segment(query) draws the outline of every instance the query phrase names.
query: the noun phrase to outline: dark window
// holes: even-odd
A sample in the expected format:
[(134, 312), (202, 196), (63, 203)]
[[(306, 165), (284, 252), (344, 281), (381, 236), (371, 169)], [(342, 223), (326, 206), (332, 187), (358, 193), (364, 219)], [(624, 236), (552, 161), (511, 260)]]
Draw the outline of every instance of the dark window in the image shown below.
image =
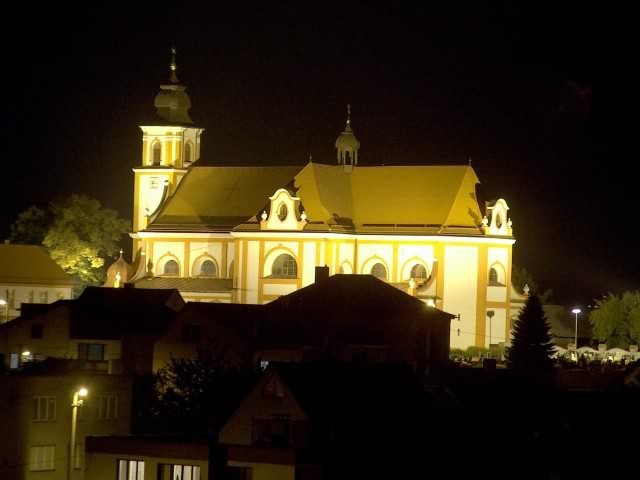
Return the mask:
[(372, 267), (371, 272), (371, 274), (376, 277), (382, 280), (386, 281), (387, 275), (387, 271), (385, 267), (382, 263), (377, 263)]
[(197, 343), (201, 336), (201, 327), (197, 325), (184, 325), (182, 328), (181, 337), (183, 342), (192, 343)]
[(31, 338), (34, 339), (39, 339), (43, 338), (43, 325), (41, 324), (35, 324), (31, 326)]
[(498, 283), (498, 274), (495, 268), (491, 268), (489, 272), (489, 283), (492, 284)]
[(500, 214), (497, 214), (496, 219), (496, 226), (497, 228), (501, 228), (502, 224), (502, 218)]
[(421, 264), (417, 264), (412, 267), (410, 274), (410, 278), (417, 279), (427, 279), (427, 272), (426, 268), (422, 265)]
[(166, 275), (178, 275), (179, 273), (179, 266), (177, 262), (175, 260), (171, 259), (166, 262), (163, 269), (163, 273)]
[(153, 146), (152, 151), (152, 164), (155, 166), (159, 166), (161, 163), (161, 145), (159, 142), (155, 142)]
[(362, 365), (367, 364), (368, 360), (368, 356), (366, 351), (354, 351), (356, 352), (352, 352), (352, 362), (355, 364), (360, 364)]
[(80, 360), (97, 361), (104, 361), (105, 344), (97, 344), (79, 343), (78, 346), (78, 357)]
[(287, 217), (288, 213), (288, 209), (285, 203), (281, 203), (278, 209), (278, 217), (281, 222), (285, 220)]
[(252, 480), (252, 469), (249, 467), (238, 467), (226, 466), (225, 471), (224, 478), (230, 480)]
[(286, 416), (281, 417), (263, 418), (253, 418), (253, 443), (259, 445), (282, 446), (287, 446), (289, 443), (290, 419)]
[(206, 260), (201, 264), (200, 269), (200, 276), (212, 277), (216, 277), (217, 275), (217, 268), (215, 264), (212, 260)]
[(191, 162), (192, 152), (190, 143), (187, 143), (185, 147), (185, 162)]
[(284, 398), (284, 387), (276, 377), (270, 377), (264, 385), (262, 390), (262, 394), (264, 398)]
[(295, 259), (291, 255), (287, 254), (280, 254), (275, 260), (273, 264), (272, 271), (272, 277), (281, 278), (297, 278), (297, 265)]

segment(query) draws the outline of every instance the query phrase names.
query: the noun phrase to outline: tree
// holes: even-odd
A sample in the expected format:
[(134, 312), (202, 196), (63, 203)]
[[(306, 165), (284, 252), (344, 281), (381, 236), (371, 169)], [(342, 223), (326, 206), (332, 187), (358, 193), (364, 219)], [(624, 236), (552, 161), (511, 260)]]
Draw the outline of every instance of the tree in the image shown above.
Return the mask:
[(532, 294), (525, 303), (514, 325), (513, 332), (513, 339), (511, 345), (505, 349), (506, 362), (509, 367), (522, 373), (529, 377), (542, 380), (548, 378), (553, 372), (553, 361), (551, 357), (553, 353), (553, 345), (551, 341), (550, 325), (547, 320), (538, 295)]
[(627, 348), (631, 344), (640, 344), (640, 291), (626, 291), (621, 294), (617, 295), (611, 293), (596, 301), (595, 309), (590, 312), (589, 321), (592, 326), (593, 337), (599, 341), (604, 342), (613, 347)]
[(76, 277), (83, 286), (103, 283), (106, 271), (105, 258), (112, 257), (118, 252), (123, 235), (130, 229), (129, 221), (120, 219), (115, 210), (103, 208), (99, 201), (87, 196), (74, 194), (64, 200), (51, 201), (46, 211), (33, 206), (19, 214), (17, 221), (11, 227), (11, 241), (15, 243), (42, 244), (52, 258), (66, 272)]
[(208, 428), (215, 432), (228, 417), (257, 379), (258, 369), (247, 361), (240, 363), (230, 362), (225, 359), (225, 351), (210, 347), (199, 351), (195, 359), (172, 358), (168, 364), (156, 373), (154, 383), (154, 392), (151, 409), (152, 416), (157, 420), (152, 423), (162, 431), (197, 431), (205, 434)]

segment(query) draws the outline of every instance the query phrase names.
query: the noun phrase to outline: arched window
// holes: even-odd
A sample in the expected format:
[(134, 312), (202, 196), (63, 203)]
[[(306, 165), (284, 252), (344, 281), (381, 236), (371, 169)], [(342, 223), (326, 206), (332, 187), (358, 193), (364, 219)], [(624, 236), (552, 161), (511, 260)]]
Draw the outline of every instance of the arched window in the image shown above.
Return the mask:
[(161, 163), (161, 143), (159, 142), (155, 142), (152, 147), (152, 164), (155, 166), (159, 166)]
[(175, 260), (171, 259), (164, 264), (163, 273), (165, 275), (179, 275), (179, 266), (178, 264)]
[(217, 277), (217, 268), (215, 264), (212, 260), (206, 260), (201, 264), (200, 269), (200, 276), (211, 277)]
[(420, 264), (415, 264), (412, 268), (410, 272), (410, 278), (422, 280), (426, 280), (427, 278), (427, 271), (424, 265)]
[(385, 267), (382, 263), (376, 263), (371, 269), (371, 274), (376, 277), (382, 280), (386, 281), (387, 275), (387, 271)]
[(278, 209), (278, 217), (281, 222), (283, 222), (287, 217), (288, 213), (288, 209), (285, 203), (281, 203)]
[(489, 272), (489, 284), (491, 285), (498, 284), (499, 282), (498, 277), (498, 273), (496, 269), (492, 267)]
[(283, 278), (297, 278), (297, 265), (295, 259), (291, 255), (287, 254), (280, 254), (275, 260), (272, 267), (272, 277)]
[(497, 214), (496, 219), (496, 226), (497, 228), (501, 228), (502, 226), (502, 218), (501, 214)]
[(192, 152), (191, 143), (188, 142), (185, 146), (185, 154), (184, 158), (185, 162), (191, 162), (192, 160)]

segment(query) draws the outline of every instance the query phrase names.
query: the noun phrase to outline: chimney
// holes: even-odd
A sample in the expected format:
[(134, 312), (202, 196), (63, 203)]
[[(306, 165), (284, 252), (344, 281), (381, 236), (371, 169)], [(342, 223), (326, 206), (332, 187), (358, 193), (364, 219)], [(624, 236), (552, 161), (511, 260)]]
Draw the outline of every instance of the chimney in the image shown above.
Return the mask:
[(326, 266), (316, 266), (315, 269), (315, 283), (318, 283), (329, 278), (329, 267), (325, 265)]

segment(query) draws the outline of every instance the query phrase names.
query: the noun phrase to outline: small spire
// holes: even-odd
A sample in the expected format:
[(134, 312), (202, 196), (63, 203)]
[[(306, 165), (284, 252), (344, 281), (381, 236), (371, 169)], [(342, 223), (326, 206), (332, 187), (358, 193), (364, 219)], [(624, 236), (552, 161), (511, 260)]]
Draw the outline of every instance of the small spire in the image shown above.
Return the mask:
[(176, 54), (176, 50), (175, 46), (172, 46), (171, 50), (172, 56), (170, 66), (171, 75), (170, 76), (170, 81), (173, 83), (177, 83), (179, 82), (176, 71), (177, 71), (177, 66), (175, 58)]
[(468, 165), (471, 166), (472, 164), (472, 158), (470, 155), (468, 158)]
[(351, 118), (350, 119), (351, 113), (351, 105), (349, 104), (347, 104), (347, 112), (346, 129), (349, 130), (350, 130)]

